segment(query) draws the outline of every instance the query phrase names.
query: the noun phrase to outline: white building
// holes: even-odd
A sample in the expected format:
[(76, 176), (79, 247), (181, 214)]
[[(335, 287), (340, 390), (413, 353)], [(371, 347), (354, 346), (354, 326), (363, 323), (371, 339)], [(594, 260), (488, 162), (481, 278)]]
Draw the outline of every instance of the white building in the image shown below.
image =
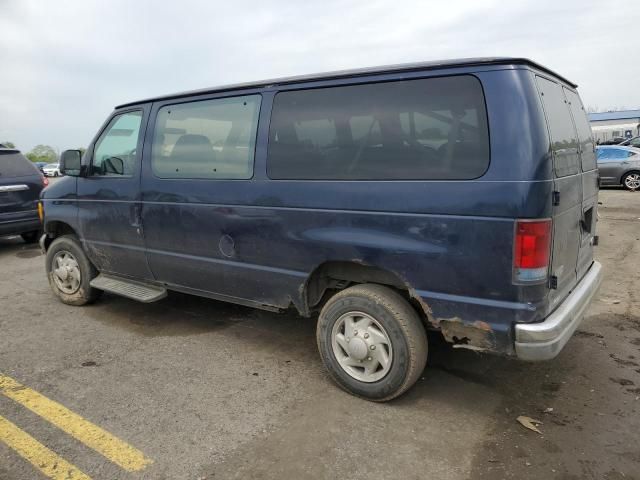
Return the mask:
[(640, 110), (628, 110), (624, 111), (595, 113), (590, 113), (589, 118), (595, 140), (602, 142), (616, 137), (625, 138), (634, 137), (640, 135)]

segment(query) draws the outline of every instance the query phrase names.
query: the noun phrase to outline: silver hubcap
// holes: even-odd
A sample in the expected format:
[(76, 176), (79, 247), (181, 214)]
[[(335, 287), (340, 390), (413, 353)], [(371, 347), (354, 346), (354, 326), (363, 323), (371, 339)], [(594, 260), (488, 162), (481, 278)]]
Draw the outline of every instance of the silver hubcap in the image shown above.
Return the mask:
[(393, 352), (391, 342), (387, 333), (380, 323), (369, 315), (362, 312), (350, 312), (341, 316), (336, 322), (332, 330), (332, 346), (333, 354), (344, 371), (352, 377), (362, 382), (374, 382), (383, 378), (388, 372), (391, 366), (393, 358)]
[(640, 187), (640, 174), (629, 174), (625, 179), (625, 184), (628, 188), (633, 189), (639, 189)]
[(73, 294), (80, 288), (81, 278), (81, 272), (77, 261), (71, 253), (64, 251), (59, 251), (54, 257), (52, 263), (52, 276), (57, 288), (65, 294)]

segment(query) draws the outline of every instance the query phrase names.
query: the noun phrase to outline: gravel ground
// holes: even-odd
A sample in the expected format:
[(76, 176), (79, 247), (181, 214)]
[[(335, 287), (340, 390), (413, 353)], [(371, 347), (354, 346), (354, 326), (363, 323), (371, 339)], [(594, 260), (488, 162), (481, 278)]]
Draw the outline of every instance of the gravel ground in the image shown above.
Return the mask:
[[(449, 348), (436, 341), (430, 355), (430, 365), (417, 385), (399, 400), (381, 405), (358, 400), (335, 387), (325, 375), (316, 350), (313, 322), (291, 313), (275, 314), (174, 293), (161, 302), (145, 305), (106, 294), (96, 305), (76, 309), (57, 302), (49, 291), (39, 250), (16, 239), (0, 239), (0, 372), (40, 392), (141, 450), (153, 463), (141, 472), (129, 473), (12, 400), (0, 395), (0, 414), (94, 479), (367, 478), (497, 479), (501, 478), (592, 479), (640, 478), (640, 309), (638, 255), (640, 232), (640, 194), (613, 189), (601, 191), (598, 258), (604, 264), (606, 281), (574, 338), (556, 360), (535, 365)], [(0, 441), (0, 480), (46, 478)], [(541, 420), (540, 434), (525, 429), (515, 421), (520, 414)]]

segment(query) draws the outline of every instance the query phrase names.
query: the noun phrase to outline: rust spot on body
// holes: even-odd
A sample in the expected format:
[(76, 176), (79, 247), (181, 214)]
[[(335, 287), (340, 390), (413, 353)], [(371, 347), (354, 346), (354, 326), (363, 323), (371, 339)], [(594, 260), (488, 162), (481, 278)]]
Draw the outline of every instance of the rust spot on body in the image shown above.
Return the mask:
[[(408, 290), (409, 294), (412, 299), (419, 303), (423, 311), (428, 318), (430, 323), (434, 324), (432, 317), (432, 311), (428, 304), (427, 304), (417, 292), (416, 290), (411, 287), (406, 283)], [(433, 325), (436, 326), (438, 325)]]
[(446, 341), (453, 343), (454, 348), (465, 348), (478, 351), (491, 350), (495, 349), (495, 342), (493, 332), (489, 324), (482, 321), (476, 321), (468, 323), (457, 317), (446, 319), (437, 319), (437, 323)]

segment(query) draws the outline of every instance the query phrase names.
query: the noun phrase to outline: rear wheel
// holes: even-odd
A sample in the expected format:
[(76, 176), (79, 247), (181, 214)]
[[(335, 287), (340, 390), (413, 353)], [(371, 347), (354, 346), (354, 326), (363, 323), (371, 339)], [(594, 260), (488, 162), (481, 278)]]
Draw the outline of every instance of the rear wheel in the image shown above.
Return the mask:
[(50, 285), (55, 295), (64, 303), (77, 306), (89, 303), (97, 299), (102, 292), (90, 286), (90, 281), (99, 274), (84, 252), (77, 238), (73, 235), (66, 235), (55, 239), (51, 244), (46, 255), (46, 271)]
[(30, 232), (22, 233), (21, 236), (24, 242), (29, 244), (38, 242), (40, 231), (32, 231)]
[(640, 172), (631, 172), (626, 174), (623, 178), (622, 183), (625, 188), (631, 191), (636, 191), (640, 189)]
[(321, 311), (317, 327), (317, 340), (321, 358), (334, 381), (341, 387), (354, 395), (381, 402), (390, 400), (402, 394), (416, 382), (426, 365), (428, 349), (426, 333), (419, 316), (410, 304), (397, 292), (387, 287), (373, 284), (364, 284), (345, 289), (331, 298)]

